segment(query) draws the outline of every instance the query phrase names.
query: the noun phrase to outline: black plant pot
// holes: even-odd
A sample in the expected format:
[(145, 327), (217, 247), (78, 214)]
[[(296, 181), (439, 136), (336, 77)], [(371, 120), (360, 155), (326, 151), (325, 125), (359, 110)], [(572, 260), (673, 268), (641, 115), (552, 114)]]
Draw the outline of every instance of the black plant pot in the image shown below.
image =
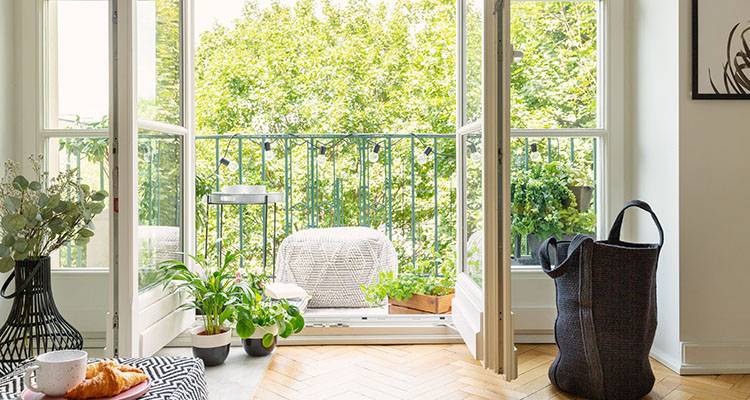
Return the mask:
[[(0, 293), (6, 299), (13, 299), (11, 310), (6, 322), (0, 329), (0, 376), (8, 374), (24, 360), (49, 351), (73, 349), (80, 350), (83, 346), (83, 338), (79, 331), (63, 318), (56, 307), (51, 288), (51, 265), (49, 256), (34, 260), (17, 261), (13, 272), (7, 279)], [(6, 293), (10, 283), (15, 279), (15, 290), (12, 294)]]
[(230, 351), (231, 343), (223, 346), (210, 348), (203, 348), (193, 347), (192, 350), (193, 356), (201, 359), (206, 367), (210, 367), (220, 365), (224, 363), (228, 356)]
[(228, 330), (220, 334), (212, 335), (201, 335), (202, 328), (193, 330), (192, 335), (193, 345), (192, 350), (193, 356), (202, 359), (206, 368), (223, 364), (229, 355), (231, 344), (231, 331)]
[(269, 347), (264, 346), (262, 342), (262, 338), (253, 338), (243, 339), (243, 348), (248, 355), (255, 357), (260, 357), (267, 356), (273, 353), (276, 347), (277, 343), (277, 336), (274, 336), (274, 339)]

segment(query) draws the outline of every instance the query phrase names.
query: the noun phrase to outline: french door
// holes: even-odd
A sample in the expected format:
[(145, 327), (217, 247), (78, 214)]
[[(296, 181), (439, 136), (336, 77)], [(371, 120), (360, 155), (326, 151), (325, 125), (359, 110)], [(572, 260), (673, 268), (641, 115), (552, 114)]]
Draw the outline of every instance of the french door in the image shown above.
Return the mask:
[(190, 14), (189, 2), (180, 0), (121, 0), (116, 3), (116, 84), (115, 93), (116, 111), (114, 148), (116, 223), (115, 261), (116, 347), (119, 356), (144, 356), (153, 354), (189, 327), (194, 320), (194, 313), (179, 308), (183, 300), (180, 296), (164, 291), (157, 267), (160, 262), (171, 259), (181, 259), (192, 250), (185, 227), (190, 226), (193, 206), (192, 195), (191, 162), (189, 115), (190, 77), (184, 66), (190, 53), (186, 22)]
[(510, 2), (499, 0), (457, 0), (458, 69), (457, 112), (458, 218), (458, 271), (455, 297), (453, 303), (453, 319), (455, 325), (473, 356), (482, 362), (486, 368), (505, 375), (508, 380), (514, 379), (517, 374), (510, 299), (510, 180), (509, 157), (502, 156), (510, 151), (509, 68), (512, 52), (509, 42), (509, 24)]

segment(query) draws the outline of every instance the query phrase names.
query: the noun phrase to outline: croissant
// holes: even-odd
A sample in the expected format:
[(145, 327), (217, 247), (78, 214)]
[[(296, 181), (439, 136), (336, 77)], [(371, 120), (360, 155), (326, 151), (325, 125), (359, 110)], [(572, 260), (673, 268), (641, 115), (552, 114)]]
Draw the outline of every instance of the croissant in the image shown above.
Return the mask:
[(112, 397), (126, 390), (147, 380), (148, 376), (144, 374), (141, 370), (130, 366), (121, 365), (111, 361), (103, 361), (91, 364), (87, 368), (86, 379), (66, 393), (65, 398), (73, 400), (79, 400), (106, 397)]

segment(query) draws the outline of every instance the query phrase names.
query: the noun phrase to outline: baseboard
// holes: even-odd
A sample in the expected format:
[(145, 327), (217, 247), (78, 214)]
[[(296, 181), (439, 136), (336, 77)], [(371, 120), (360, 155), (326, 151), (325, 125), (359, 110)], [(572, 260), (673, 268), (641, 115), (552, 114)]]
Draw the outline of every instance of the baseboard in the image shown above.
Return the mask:
[(750, 342), (714, 342), (710, 343), (702, 342), (682, 342), (682, 360), (679, 373), (684, 375), (723, 374), (750, 374)]
[(650, 353), (650, 357), (654, 359), (668, 368), (675, 372), (679, 374), (681, 370), (681, 364), (680, 360), (674, 359), (674, 358), (659, 350), (652, 347)]

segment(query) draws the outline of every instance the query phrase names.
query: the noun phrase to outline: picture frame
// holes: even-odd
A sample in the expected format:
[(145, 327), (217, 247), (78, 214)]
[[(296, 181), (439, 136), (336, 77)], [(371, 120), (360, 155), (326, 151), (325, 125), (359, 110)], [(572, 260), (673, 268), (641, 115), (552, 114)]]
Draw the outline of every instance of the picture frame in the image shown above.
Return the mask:
[(692, 0), (692, 99), (733, 100), (750, 100), (750, 54), (747, 50), (750, 46), (750, 0)]

